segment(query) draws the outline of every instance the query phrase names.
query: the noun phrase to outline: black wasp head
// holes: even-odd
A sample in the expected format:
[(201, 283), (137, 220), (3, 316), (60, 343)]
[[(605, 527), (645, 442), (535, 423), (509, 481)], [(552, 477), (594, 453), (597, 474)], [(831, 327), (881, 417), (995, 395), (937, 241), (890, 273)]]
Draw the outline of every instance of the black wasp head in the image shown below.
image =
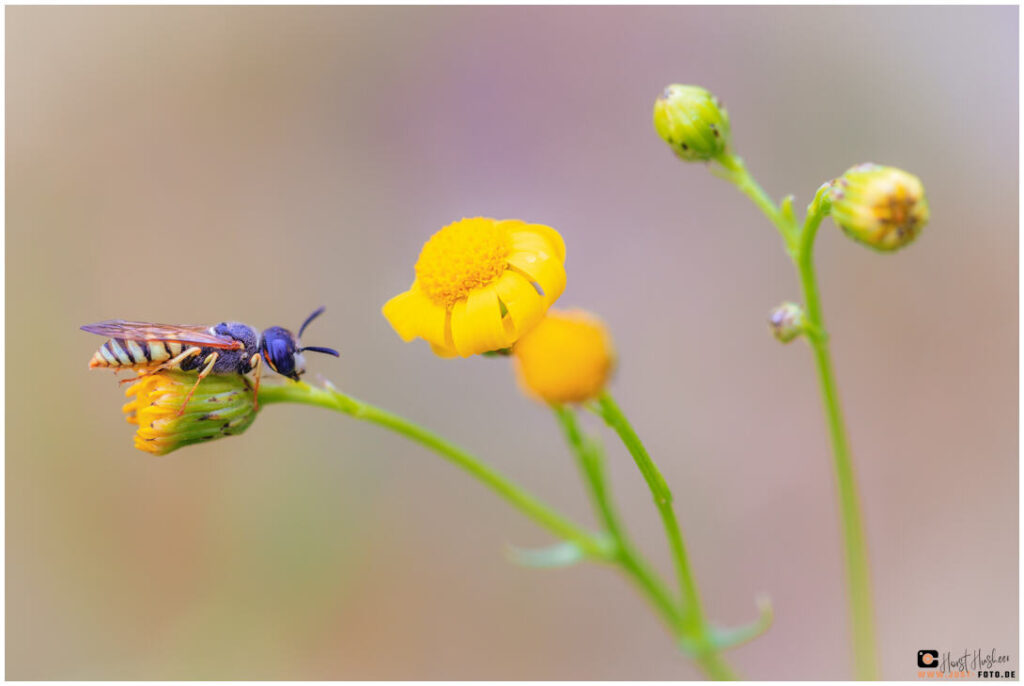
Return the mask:
[(323, 312), (325, 308), (321, 307), (312, 313), (305, 321), (300, 328), (298, 336), (283, 327), (270, 327), (262, 332), (261, 352), (268, 365), (277, 373), (297, 381), (305, 371), (305, 363), (302, 352), (306, 350), (339, 356), (338, 352), (330, 348), (312, 346), (300, 347), (300, 339), (309, 323)]

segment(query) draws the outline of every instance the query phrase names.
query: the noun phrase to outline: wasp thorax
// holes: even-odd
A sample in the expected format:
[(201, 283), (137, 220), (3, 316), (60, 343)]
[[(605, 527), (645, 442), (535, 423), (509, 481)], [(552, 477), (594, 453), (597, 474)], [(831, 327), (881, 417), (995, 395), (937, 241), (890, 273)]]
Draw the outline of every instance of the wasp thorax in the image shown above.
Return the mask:
[(712, 159), (726, 152), (730, 142), (730, 126), (728, 113), (717, 98), (707, 90), (698, 86), (674, 84), (667, 87), (654, 105), (653, 122), (657, 133), (675, 152), (682, 159), (689, 161), (704, 161)]

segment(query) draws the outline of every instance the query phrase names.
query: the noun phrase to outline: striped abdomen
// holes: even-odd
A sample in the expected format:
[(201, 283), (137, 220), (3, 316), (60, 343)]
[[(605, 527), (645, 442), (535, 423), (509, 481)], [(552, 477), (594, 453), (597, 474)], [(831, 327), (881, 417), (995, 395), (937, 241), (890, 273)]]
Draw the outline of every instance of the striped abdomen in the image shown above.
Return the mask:
[(173, 358), (180, 354), (185, 347), (180, 343), (155, 340), (128, 340), (116, 338), (106, 341), (93, 356), (89, 364), (90, 368), (106, 367), (117, 368), (135, 368), (152, 366)]

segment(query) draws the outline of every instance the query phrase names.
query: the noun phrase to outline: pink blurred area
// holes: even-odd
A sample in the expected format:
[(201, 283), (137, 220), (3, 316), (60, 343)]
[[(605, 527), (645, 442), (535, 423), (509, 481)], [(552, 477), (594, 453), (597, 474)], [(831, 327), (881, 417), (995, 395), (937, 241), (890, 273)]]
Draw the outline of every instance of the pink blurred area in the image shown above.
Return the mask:
[[(866, 160), (907, 168), (925, 181), (934, 218), (915, 245), (894, 255), (877, 255), (845, 239), (827, 220), (817, 247), (822, 290), (863, 496), (885, 677), (914, 678), (917, 649), (994, 649), (1018, 659), (1018, 9), (1013, 7), (307, 8), (12, 7), (7, 9), (7, 678), (18, 679), (684, 679), (698, 676), (627, 581), (604, 567), (526, 570), (506, 560), (507, 545), (544, 545), (550, 537), (438, 457), (374, 427), (312, 408), (275, 405), (244, 435), (154, 459), (133, 449), (114, 376), (85, 369), (100, 340), (77, 326), (106, 318), (296, 326), (316, 305), (328, 306), (305, 342), (338, 347), (343, 357), (310, 359), (311, 373), (449, 435), (581, 522), (594, 524), (582, 488), (550, 412), (519, 395), (506, 359), (435, 359), (424, 344), (402, 344), (379, 313), (383, 302), (409, 285), (418, 249), (431, 232), (462, 216), (515, 217), (556, 226), (567, 241), (569, 282), (561, 303), (598, 312), (612, 327), (622, 362), (613, 389), (671, 483), (709, 616), (727, 626), (752, 620), (758, 592), (772, 597), (777, 621), (768, 634), (728, 655), (743, 675), (760, 680), (850, 677), (837, 505), (813, 367), (804, 343), (781, 347), (767, 332), (768, 311), (800, 293), (778, 235), (748, 201), (702, 166), (677, 162), (651, 129), (651, 103), (668, 82), (704, 84), (728, 105), (737, 149), (774, 198), (792, 192), (803, 208), (821, 183)], [(639, 543), (667, 576), (670, 562), (650, 497), (626, 453), (606, 434), (617, 496)]]

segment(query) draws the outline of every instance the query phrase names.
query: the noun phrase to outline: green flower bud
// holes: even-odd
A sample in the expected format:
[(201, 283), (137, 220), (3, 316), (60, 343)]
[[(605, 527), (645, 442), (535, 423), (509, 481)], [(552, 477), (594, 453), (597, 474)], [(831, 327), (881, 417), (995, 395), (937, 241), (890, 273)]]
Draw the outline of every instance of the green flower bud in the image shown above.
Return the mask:
[(726, 152), (730, 139), (730, 127), (728, 114), (717, 98), (705, 89), (697, 86), (673, 84), (667, 87), (654, 106), (653, 123), (658, 134), (676, 153), (682, 159), (689, 161), (706, 161)]
[(929, 209), (923, 186), (917, 176), (896, 168), (867, 163), (853, 167), (831, 183), (828, 193), (833, 221), (851, 238), (880, 251), (893, 251), (910, 243), (915, 239), (929, 219)]
[(770, 328), (776, 339), (783, 343), (788, 343), (807, 331), (807, 323), (803, 308), (798, 304), (791, 302), (784, 302), (772, 311), (769, 321)]
[[(245, 379), (239, 375), (209, 375), (195, 387), (197, 375), (180, 372), (162, 371), (143, 376), (125, 391), (129, 401), (122, 408), (128, 422), (137, 425), (134, 447), (154, 455), (164, 455), (184, 446), (242, 433), (256, 418), (253, 394)], [(189, 399), (189, 393), (194, 387), (195, 391)]]

